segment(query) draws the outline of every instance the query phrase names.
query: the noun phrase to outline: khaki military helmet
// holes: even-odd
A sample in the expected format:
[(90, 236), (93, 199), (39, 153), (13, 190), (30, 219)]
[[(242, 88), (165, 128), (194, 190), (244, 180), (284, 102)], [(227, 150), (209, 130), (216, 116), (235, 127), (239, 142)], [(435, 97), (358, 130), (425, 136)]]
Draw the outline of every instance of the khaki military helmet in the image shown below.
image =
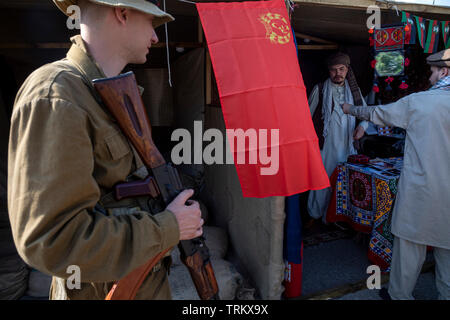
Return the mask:
[[(166, 23), (174, 20), (174, 18), (169, 14), (165, 12), (158, 7), (158, 0), (88, 0), (96, 4), (114, 7), (131, 8), (154, 16), (153, 28), (155, 28)], [(72, 5), (76, 5), (78, 0), (53, 0), (60, 10), (69, 16), (70, 15), (67, 11), (67, 8)]]

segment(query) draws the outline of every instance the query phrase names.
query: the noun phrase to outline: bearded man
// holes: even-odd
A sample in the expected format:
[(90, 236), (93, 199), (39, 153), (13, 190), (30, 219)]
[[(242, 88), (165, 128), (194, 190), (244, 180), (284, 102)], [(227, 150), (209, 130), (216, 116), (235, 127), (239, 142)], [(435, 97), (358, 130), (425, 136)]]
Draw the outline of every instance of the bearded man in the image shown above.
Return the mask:
[[(321, 153), (324, 166), (329, 177), (330, 177), (339, 162), (345, 162), (349, 155), (357, 153), (354, 146), (354, 141), (363, 137), (364, 133), (368, 126), (368, 122), (365, 121), (356, 126), (356, 120), (353, 116), (344, 114), (340, 106), (345, 103), (360, 105), (366, 105), (357, 84), (352, 70), (350, 64), (350, 57), (343, 53), (337, 53), (328, 58), (329, 77), (326, 81), (315, 86), (309, 98), (310, 109), (315, 129), (318, 136)], [(321, 190), (313, 191), (309, 192), (308, 205), (308, 211), (310, 216), (315, 219), (321, 219), (326, 223), (326, 213), (331, 196), (331, 188)]]

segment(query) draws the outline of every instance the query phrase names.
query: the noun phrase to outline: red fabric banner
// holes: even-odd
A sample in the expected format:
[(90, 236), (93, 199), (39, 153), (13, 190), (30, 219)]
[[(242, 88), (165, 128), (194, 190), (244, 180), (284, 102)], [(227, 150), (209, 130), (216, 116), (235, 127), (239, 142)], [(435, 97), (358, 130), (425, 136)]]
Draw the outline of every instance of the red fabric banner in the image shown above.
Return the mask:
[(417, 29), (419, 40), (419, 42), (422, 48), (426, 47), (425, 46), (426, 28), (426, 19), (422, 18), (424, 17), (415, 16)]
[[(232, 151), (244, 197), (288, 196), (309, 190), (316, 190), (329, 187), (329, 180), (323, 165), (318, 143), (318, 139), (314, 129), (308, 105), (305, 88), (300, 70), (292, 32), (284, 0), (256, 1), (233, 3), (196, 3), (208, 45), (216, 79), (227, 131), (241, 129), (246, 132), (254, 131), (258, 133), (258, 143), (250, 143), (248, 138), (244, 147), (228, 134), (230, 144), (236, 146)], [(271, 156), (278, 155), (278, 159), (272, 158), (273, 162), (268, 165), (261, 155), (267, 152)], [(238, 160), (245, 155), (245, 164)], [(255, 162), (255, 154), (260, 156)]]
[(426, 53), (433, 53), (437, 52), (439, 41), (439, 36), (440, 30), (439, 21), (435, 20), (429, 20), (428, 34), (426, 40), (424, 51)]
[(417, 30), (415, 24), (415, 20), (413, 16), (409, 13), (405, 12), (402, 12), (402, 22), (405, 23), (406, 28), (405, 29), (405, 43), (406, 45), (411, 44), (411, 45), (416, 43), (416, 36)]
[(444, 43), (444, 45), (446, 49), (450, 48), (450, 21), (443, 21), (441, 22), (442, 26), (442, 32)]

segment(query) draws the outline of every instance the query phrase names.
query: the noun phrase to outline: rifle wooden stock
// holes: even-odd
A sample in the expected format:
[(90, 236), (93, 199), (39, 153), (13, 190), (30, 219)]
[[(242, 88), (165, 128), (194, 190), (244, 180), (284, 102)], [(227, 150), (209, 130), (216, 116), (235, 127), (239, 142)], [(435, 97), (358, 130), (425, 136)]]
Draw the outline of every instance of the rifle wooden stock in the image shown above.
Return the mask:
[(133, 73), (129, 72), (113, 78), (101, 79), (94, 80), (94, 86), (100, 95), (103, 101), (118, 123), (123, 132), (131, 142), (141, 157), (145, 165), (150, 168), (155, 168), (166, 163), (164, 159), (156, 147), (152, 139), (150, 122), (147, 116), (139, 90)]
[(205, 265), (201, 254), (198, 252), (193, 255), (186, 258), (183, 262), (187, 266), (199, 296), (203, 300), (210, 300), (217, 299), (218, 287), (212, 267), (210, 260)]
[[(148, 195), (154, 197), (157, 192), (166, 205), (176, 197), (183, 189), (177, 170), (166, 162), (154, 144), (151, 134), (151, 128), (133, 72), (128, 73), (111, 78), (94, 80), (93, 84), (106, 106), (118, 123), (123, 132), (131, 142), (147, 167), (152, 171), (154, 177), (145, 180), (141, 182), (128, 184), (116, 187), (116, 196), (121, 197), (139, 196), (148, 189)], [(209, 252), (202, 237), (196, 239), (180, 241), (179, 247), (183, 262), (188, 268), (200, 298), (204, 300), (218, 299), (218, 287), (209, 257)], [(134, 299), (139, 288), (148, 274), (170, 249), (166, 249), (150, 260), (144, 265), (136, 269), (115, 284), (107, 296), (105, 300), (130, 300)]]

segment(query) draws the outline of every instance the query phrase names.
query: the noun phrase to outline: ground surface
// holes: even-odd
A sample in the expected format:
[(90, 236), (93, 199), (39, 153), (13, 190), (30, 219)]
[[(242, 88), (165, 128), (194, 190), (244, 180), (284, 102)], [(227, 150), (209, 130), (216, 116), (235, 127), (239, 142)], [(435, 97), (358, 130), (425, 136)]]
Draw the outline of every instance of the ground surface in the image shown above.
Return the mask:
[[(319, 225), (305, 232), (304, 237), (309, 244), (304, 249), (302, 298), (311, 298), (329, 299), (350, 300), (382, 300), (379, 296), (379, 290), (368, 290), (365, 282), (369, 276), (366, 272), (368, 266), (372, 264), (367, 257), (367, 239), (357, 237), (356, 233), (348, 232), (347, 236), (343, 235), (339, 236), (339, 229)], [(437, 299), (437, 293), (432, 266), (428, 271), (420, 275), (413, 295), (416, 299), (425, 300)], [(429, 266), (433, 264), (433, 256), (430, 252), (425, 263)], [(310, 239), (318, 236), (329, 240), (325, 242), (316, 242)], [(382, 287), (387, 287), (388, 277), (384, 276)], [(336, 240), (331, 239), (338, 233)], [(329, 233), (332, 237), (326, 237)]]

